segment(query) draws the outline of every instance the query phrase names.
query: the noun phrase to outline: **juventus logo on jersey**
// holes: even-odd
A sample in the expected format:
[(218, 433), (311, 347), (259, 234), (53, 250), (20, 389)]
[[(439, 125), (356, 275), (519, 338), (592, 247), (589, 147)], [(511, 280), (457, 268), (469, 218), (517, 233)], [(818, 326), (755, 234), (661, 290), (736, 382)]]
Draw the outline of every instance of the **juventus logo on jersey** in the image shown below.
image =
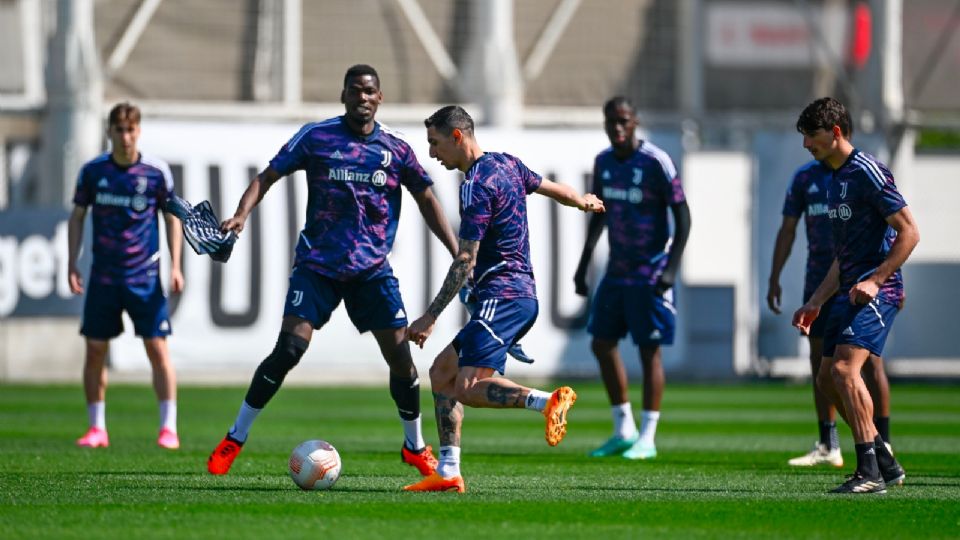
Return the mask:
[(388, 167), (392, 160), (392, 152), (387, 150), (383, 150), (385, 151), (381, 151), (382, 156), (381, 165), (383, 167)]
[(846, 197), (848, 185), (848, 182), (845, 181), (840, 183), (841, 187), (840, 196), (841, 199), (844, 199)]
[(142, 194), (146, 192), (148, 184), (148, 179), (145, 177), (138, 177), (137, 180), (136, 193)]
[(643, 173), (642, 169), (638, 168), (634, 168), (633, 171), (633, 175), (632, 182), (634, 185), (638, 185), (641, 183), (642, 179)]
[(294, 290), (292, 293), (291, 305), (296, 306), (300, 306), (302, 302), (303, 298), (303, 290)]

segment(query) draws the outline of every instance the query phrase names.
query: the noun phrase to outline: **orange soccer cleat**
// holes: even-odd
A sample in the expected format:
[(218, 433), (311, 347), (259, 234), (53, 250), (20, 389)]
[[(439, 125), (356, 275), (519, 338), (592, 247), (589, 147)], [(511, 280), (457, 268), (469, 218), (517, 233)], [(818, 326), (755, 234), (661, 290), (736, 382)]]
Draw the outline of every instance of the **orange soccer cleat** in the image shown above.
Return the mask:
[(546, 418), (546, 429), (545, 436), (547, 443), (551, 446), (555, 446), (560, 443), (566, 434), (567, 412), (576, 400), (577, 396), (572, 388), (564, 386), (557, 389), (552, 393), (546, 406), (543, 413)]
[(228, 473), (234, 460), (240, 452), (243, 444), (226, 436), (218, 445), (211, 454), (208, 459), (207, 466), (208, 472), (215, 475), (224, 475)]
[(403, 491), (431, 492), (434, 491), (451, 491), (461, 493), (465, 493), (465, 485), (461, 476), (457, 476), (450, 478), (445, 478), (434, 472), (419, 482), (410, 485), (404, 486)]
[(401, 458), (402, 462), (406, 463), (416, 468), (422, 476), (427, 477), (434, 473), (438, 465), (438, 461), (432, 453), (432, 447), (428, 445), (418, 453), (410, 450), (404, 445), (401, 451)]

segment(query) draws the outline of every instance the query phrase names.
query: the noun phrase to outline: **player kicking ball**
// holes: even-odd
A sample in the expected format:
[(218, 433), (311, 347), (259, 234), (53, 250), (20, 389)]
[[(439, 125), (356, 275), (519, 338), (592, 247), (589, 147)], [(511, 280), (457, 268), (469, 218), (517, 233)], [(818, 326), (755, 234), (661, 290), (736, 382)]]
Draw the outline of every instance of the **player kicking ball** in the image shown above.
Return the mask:
[(552, 446), (559, 444), (566, 432), (567, 413), (577, 397), (570, 387), (561, 387), (551, 393), (522, 386), (504, 378), (494, 378), (495, 372), (503, 374), (508, 349), (529, 331), (537, 317), (538, 309), (533, 271), (530, 259), (526, 199), (531, 192), (545, 195), (564, 205), (590, 212), (604, 212), (604, 203), (592, 194), (582, 196), (568, 186), (552, 182), (531, 171), (518, 158), (502, 153), (483, 153), (474, 136), (474, 123), (468, 112), (457, 106), (446, 106), (424, 121), (431, 155), (449, 170), (459, 170), (465, 174), (460, 189), (460, 217), (459, 250), (439, 292), (424, 314), (409, 326), (406, 337), (421, 347), (432, 332), (437, 319), (472, 274), (476, 301), (470, 320), (434, 361), (430, 371), (440, 444), (439, 464), (436, 472), (417, 483), (403, 487), (408, 491), (465, 491), (465, 484), (460, 472), (461, 428), (465, 405), (480, 408), (526, 408), (542, 413), (546, 418), (546, 442)]

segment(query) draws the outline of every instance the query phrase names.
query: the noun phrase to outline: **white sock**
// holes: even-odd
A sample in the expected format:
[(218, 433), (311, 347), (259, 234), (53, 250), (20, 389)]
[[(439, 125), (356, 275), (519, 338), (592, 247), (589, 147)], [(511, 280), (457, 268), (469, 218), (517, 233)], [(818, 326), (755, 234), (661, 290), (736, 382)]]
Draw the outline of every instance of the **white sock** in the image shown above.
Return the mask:
[(454, 446), (441, 446), (439, 456), (439, 464), (436, 472), (443, 478), (450, 478), (460, 476), (460, 458), (461, 448)]
[(621, 404), (611, 406), (614, 428), (614, 434), (622, 439), (626, 439), (633, 436), (637, 432), (636, 423), (632, 411), (631, 403), (628, 401)]
[(405, 440), (404, 443), (407, 448), (413, 450), (418, 450), (423, 449), (426, 445), (422, 435), (421, 422), (421, 416), (419, 416), (413, 420), (402, 420)]
[(177, 404), (176, 400), (165, 400), (159, 402), (161, 429), (167, 429), (175, 433), (177, 432)]
[(660, 411), (653, 411), (643, 410), (641, 417), (641, 431), (640, 440), (644, 442), (652, 445), (654, 442), (657, 426), (660, 415)]
[(531, 389), (526, 399), (525, 408), (542, 412), (545, 408), (550, 398), (551, 393), (542, 391), (541, 390)]
[(106, 429), (105, 418), (105, 401), (97, 401), (99, 402), (88, 403), (87, 405), (88, 419), (90, 427), (95, 427), (104, 430)]
[(246, 441), (251, 427), (254, 421), (263, 409), (257, 409), (250, 406), (244, 401), (241, 406), (234, 424), (228, 434), (234, 439), (242, 443)]

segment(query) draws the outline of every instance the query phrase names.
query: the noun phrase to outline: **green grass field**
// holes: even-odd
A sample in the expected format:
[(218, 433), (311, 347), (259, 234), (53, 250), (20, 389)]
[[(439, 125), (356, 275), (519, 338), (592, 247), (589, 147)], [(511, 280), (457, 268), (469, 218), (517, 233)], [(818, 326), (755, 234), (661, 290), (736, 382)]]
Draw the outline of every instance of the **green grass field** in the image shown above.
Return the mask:
[[(205, 459), (231, 423), (245, 389), (186, 387), (180, 389), (181, 450), (171, 452), (155, 447), (157, 413), (152, 391), (146, 386), (114, 386), (108, 392), (109, 449), (77, 449), (73, 442), (87, 426), (80, 384), (69, 386), (0, 385), (0, 538), (321, 538), (512, 538), (767, 537), (789, 538), (896, 537), (960, 537), (960, 387), (893, 385), (893, 443), (908, 476), (906, 485), (879, 496), (827, 495), (855, 463), (848, 429), (840, 428), (847, 468), (791, 470), (785, 460), (808, 450), (817, 435), (808, 385), (668, 386), (658, 436), (659, 459), (649, 462), (587, 459), (584, 454), (610, 434), (610, 413), (603, 390), (597, 383), (574, 383), (580, 397), (571, 412), (568, 436), (556, 449), (543, 443), (542, 417), (525, 410), (466, 410), (462, 466), (468, 493), (403, 493), (400, 487), (418, 478), (413, 469), (399, 462), (400, 426), (386, 388), (284, 388), (257, 421), (248, 443), (227, 477), (213, 477), (205, 472)], [(287, 476), (286, 463), (291, 448), (310, 437), (332, 441), (343, 457), (343, 474), (331, 492), (301, 492)], [(425, 432), (429, 443), (436, 444), (435, 422), (424, 390)]]

